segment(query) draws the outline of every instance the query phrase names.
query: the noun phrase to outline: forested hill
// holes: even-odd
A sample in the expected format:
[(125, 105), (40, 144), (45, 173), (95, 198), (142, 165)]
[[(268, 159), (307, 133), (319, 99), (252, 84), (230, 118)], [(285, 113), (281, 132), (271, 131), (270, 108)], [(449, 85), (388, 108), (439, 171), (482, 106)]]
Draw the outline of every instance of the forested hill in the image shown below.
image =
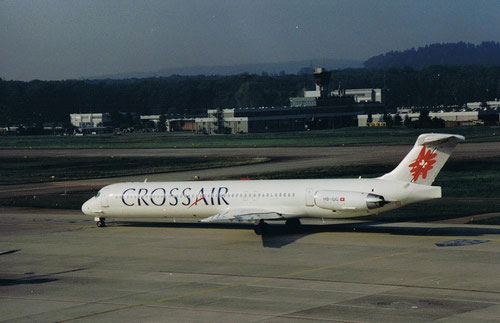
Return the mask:
[(434, 65), (471, 65), (494, 66), (500, 66), (500, 43), (489, 41), (477, 45), (462, 42), (456, 43), (432, 44), (424, 47), (414, 48), (403, 51), (393, 51), (370, 58), (364, 62), (364, 66), (368, 68), (379, 68), (402, 67), (408, 66), (415, 68), (422, 68)]
[[(273, 106), (289, 105), (289, 97), (302, 95), (303, 88), (314, 89), (313, 75), (290, 75), (276, 76), (238, 75), (222, 77), (198, 76), (194, 77), (176, 76), (164, 78), (94, 81), (37, 81), (25, 82), (0, 80), (0, 126), (20, 123), (65, 122), (69, 121), (69, 114), (81, 112), (135, 112), (141, 114), (204, 114), (207, 108), (219, 107), (223, 108)], [(421, 106), (462, 105), (467, 102), (492, 100), (500, 97), (500, 66), (491, 67), (477, 66), (432, 66), (424, 69), (402, 68), (378, 69), (349, 69), (332, 71), (330, 86), (336, 88), (340, 85), (344, 88), (384, 88), (385, 105), (390, 109), (400, 106)]]

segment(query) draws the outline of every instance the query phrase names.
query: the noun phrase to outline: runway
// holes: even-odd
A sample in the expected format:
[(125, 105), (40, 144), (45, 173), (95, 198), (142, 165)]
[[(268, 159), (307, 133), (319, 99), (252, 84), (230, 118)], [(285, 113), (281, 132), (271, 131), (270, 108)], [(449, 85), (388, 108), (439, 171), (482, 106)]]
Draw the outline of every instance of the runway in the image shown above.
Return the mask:
[[(69, 149), (65, 148), (57, 149), (0, 149), (3, 157), (105, 157), (111, 156), (118, 157), (200, 157), (204, 156), (211, 157), (252, 157), (289, 158), (346, 157), (355, 156), (359, 158), (365, 157), (375, 161), (386, 160), (382, 157), (401, 158), (413, 145), (379, 145), (348, 146), (310, 147), (281, 147), (259, 148), (177, 148), (155, 149), (90, 149)], [(500, 156), (500, 142), (487, 142), (473, 143), (467, 142), (458, 145), (452, 156), (462, 158)], [(375, 152), (386, 154), (373, 156)]]
[(326, 223), (308, 221), (300, 232), (288, 234), (280, 224), (273, 225), (269, 234), (263, 237), (255, 235), (250, 225), (204, 225), (196, 223), (148, 222), (111, 222), (108, 228), (97, 228), (91, 219), (78, 213), (3, 210), (0, 231), (0, 320), (16, 322), (73, 322), (148, 321), (191, 322), (195, 321), (240, 322), (298, 322), (305, 321), (346, 322), (497, 321), (500, 316), (500, 227), (440, 224), (341, 222)]

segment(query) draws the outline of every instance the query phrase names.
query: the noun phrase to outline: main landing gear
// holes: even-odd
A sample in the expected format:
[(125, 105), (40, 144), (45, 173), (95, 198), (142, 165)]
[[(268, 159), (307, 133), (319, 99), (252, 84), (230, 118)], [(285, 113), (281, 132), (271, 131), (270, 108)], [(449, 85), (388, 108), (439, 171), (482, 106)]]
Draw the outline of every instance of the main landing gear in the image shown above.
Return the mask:
[[(301, 225), (300, 219), (296, 218), (286, 219), (285, 225), (287, 232), (291, 233), (296, 232), (298, 231)], [(254, 232), (258, 235), (264, 235), (268, 229), (268, 225), (264, 220), (260, 220), (254, 227)]]
[(268, 224), (263, 221), (265, 220), (260, 220), (254, 227), (254, 232), (258, 235), (263, 235), (267, 231), (268, 225)]
[(285, 225), (288, 232), (297, 232), (300, 227), (301, 223), (299, 218), (292, 218), (286, 220)]
[(96, 222), (97, 227), (106, 227), (106, 225), (105, 218), (101, 217), (95, 217), (95, 219), (94, 219)]

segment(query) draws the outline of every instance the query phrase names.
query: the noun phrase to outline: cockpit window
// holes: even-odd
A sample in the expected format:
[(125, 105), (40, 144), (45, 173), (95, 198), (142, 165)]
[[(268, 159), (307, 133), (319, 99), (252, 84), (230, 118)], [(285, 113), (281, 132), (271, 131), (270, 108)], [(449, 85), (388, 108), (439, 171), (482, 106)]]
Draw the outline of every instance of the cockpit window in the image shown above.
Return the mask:
[(96, 196), (96, 198), (100, 196), (101, 192), (100, 191), (96, 194), (95, 198)]

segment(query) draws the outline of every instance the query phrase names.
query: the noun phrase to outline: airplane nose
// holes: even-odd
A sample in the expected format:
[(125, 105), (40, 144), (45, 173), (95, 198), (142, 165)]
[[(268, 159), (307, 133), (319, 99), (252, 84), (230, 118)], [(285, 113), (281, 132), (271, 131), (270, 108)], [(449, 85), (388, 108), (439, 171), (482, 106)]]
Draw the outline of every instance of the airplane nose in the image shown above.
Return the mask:
[(83, 204), (81, 208), (82, 212), (86, 215), (93, 215), (91, 209), (91, 204), (92, 204), (95, 197), (92, 197), (92, 198), (88, 200), (84, 203)]

